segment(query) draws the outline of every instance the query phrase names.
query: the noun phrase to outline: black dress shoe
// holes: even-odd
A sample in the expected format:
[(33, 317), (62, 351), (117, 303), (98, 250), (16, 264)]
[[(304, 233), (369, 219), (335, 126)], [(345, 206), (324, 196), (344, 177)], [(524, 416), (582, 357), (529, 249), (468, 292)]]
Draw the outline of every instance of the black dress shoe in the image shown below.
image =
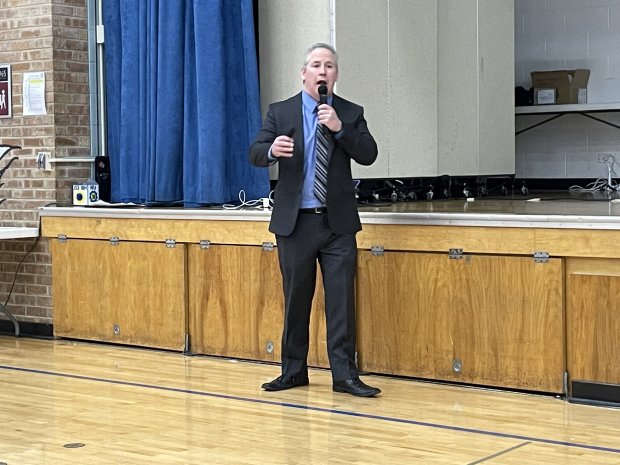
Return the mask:
[(338, 392), (347, 393), (355, 396), (362, 397), (372, 397), (380, 393), (382, 391), (378, 388), (372, 387), (364, 383), (358, 378), (355, 378), (347, 380), (341, 381), (337, 381), (333, 382), (333, 391)]
[(277, 378), (269, 382), (262, 384), (262, 389), (269, 391), (276, 391), (285, 390), (299, 386), (305, 386), (309, 384), (309, 380), (307, 376), (299, 375), (287, 376), (289, 375), (282, 375)]

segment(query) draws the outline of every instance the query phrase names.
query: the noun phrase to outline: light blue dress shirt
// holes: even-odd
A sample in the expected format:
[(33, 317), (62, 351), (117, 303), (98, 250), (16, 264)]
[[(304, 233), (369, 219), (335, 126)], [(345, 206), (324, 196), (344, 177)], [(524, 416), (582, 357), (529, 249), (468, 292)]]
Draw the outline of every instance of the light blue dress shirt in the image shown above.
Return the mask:
[[(318, 104), (304, 89), (302, 95), (303, 130), (304, 132), (304, 172), (301, 202), (300, 208), (311, 208), (323, 206), (321, 202), (314, 196), (315, 160), (316, 132), (318, 117), (315, 111)], [(333, 97), (329, 96), (326, 101), (330, 106), (332, 105)]]
[[(316, 197), (314, 193), (315, 164), (316, 132), (318, 117), (315, 111), (318, 104), (305, 90), (302, 90), (302, 112), (304, 139), (304, 164), (302, 194), (300, 208), (312, 208), (324, 206)], [(270, 147), (268, 157), (273, 163), (277, 162), (277, 158), (272, 156)], [(327, 104), (332, 106), (333, 96), (327, 96)], [(332, 136), (337, 140), (342, 132), (342, 130)]]

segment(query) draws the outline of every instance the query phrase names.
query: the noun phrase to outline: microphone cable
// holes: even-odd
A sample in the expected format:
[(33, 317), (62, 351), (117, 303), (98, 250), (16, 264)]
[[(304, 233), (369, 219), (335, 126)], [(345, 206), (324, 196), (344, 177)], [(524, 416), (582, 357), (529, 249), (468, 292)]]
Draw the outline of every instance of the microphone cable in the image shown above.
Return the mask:
[(239, 191), (239, 199), (240, 203), (239, 205), (231, 204), (223, 204), (221, 208), (229, 210), (250, 209), (271, 209), (274, 201), (272, 196), (273, 190), (269, 193), (268, 197), (251, 200), (246, 200), (246, 194), (243, 189)]

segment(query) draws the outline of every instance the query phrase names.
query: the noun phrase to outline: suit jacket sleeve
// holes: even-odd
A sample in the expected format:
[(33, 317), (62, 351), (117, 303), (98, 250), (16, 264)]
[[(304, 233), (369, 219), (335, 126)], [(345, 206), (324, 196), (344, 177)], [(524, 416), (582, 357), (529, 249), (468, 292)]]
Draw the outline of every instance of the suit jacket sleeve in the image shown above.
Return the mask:
[(351, 112), (345, 111), (341, 117), (342, 125), (342, 131), (335, 140), (336, 144), (342, 149), (357, 163), (363, 165), (371, 165), (376, 160), (378, 152), (376, 143), (367, 126), (362, 107), (355, 105), (355, 111)]
[(249, 150), (249, 160), (254, 166), (267, 167), (274, 162), (268, 159), (268, 154), (271, 146), (277, 136), (276, 131), (276, 121), (273, 109), (273, 105), (270, 105), (263, 126), (255, 138)]

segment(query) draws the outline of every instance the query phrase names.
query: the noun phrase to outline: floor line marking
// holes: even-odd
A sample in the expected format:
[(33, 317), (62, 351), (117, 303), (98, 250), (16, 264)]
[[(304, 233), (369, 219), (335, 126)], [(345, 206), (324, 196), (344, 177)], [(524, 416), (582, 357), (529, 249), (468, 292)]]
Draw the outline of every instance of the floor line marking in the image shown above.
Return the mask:
[(620, 449), (602, 446), (526, 436), (515, 434), (440, 424), (394, 417), (389, 417), (352, 411), (334, 409), (276, 401), (202, 391), (154, 385), (128, 381), (117, 380), (66, 373), (4, 365), (0, 365), (0, 369), (38, 374), (112, 384), (197, 395), (208, 397), (246, 402), (305, 410), (376, 420), (420, 426), (453, 431), (511, 439), (529, 442), (592, 450), (620, 454)]
[(522, 443), (494, 454), (483, 458), (479, 460), (472, 462), (466, 465), (474, 465), (479, 464), (508, 453), (525, 446), (532, 443), (531, 441), (527, 441)]

